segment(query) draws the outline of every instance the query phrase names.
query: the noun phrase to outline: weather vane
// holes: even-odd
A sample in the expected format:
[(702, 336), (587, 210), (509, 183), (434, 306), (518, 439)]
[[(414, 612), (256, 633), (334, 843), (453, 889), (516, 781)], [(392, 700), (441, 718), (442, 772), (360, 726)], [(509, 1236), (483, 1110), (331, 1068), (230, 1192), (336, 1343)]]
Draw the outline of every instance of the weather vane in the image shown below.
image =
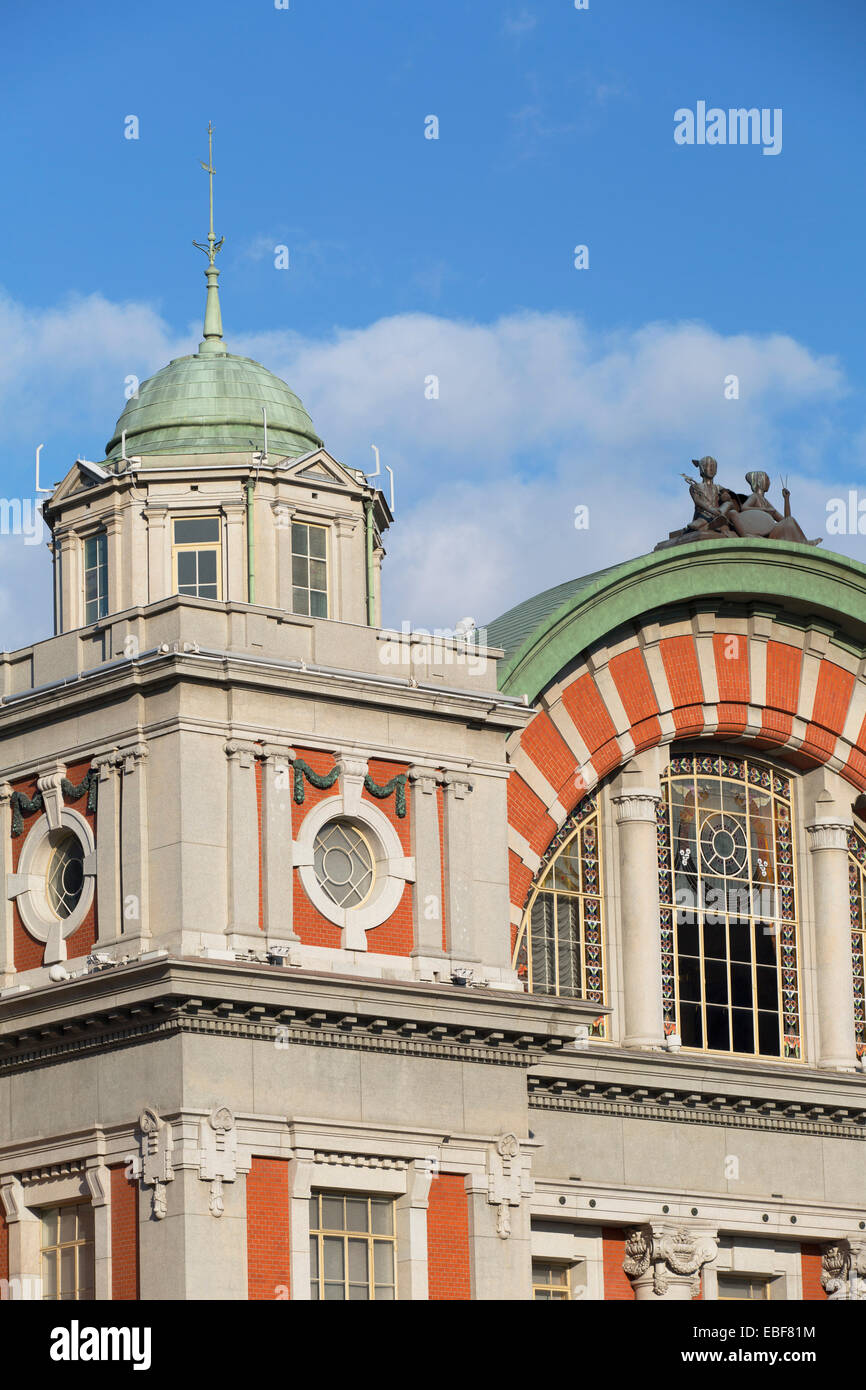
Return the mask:
[(214, 231), (213, 200), (213, 179), (215, 171), (213, 164), (213, 139), (214, 127), (210, 121), (208, 126), (209, 148), (209, 156), (207, 164), (200, 160), (201, 166), (209, 176), (210, 227), (207, 241), (207, 245), (193, 241), (193, 245), (208, 255), (209, 264), (213, 265), (215, 257), (223, 246), (225, 238), (216, 239)]

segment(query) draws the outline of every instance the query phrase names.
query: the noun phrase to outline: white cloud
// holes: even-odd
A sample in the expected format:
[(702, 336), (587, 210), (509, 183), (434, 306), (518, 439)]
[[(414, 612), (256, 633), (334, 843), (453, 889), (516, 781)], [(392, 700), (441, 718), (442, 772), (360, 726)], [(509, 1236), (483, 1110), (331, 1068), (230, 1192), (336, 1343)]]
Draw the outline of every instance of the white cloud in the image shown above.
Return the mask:
[[(823, 534), (826, 499), (858, 484), (865, 440), (845, 435), (839, 405), (847, 387), (839, 364), (782, 335), (722, 335), (699, 323), (661, 323), (600, 335), (571, 315), (527, 312), (482, 324), (422, 314), (399, 315), (319, 341), (291, 333), (226, 333), (230, 349), (259, 359), (296, 389), (333, 454), (354, 466), (371, 467), (373, 442), (397, 473), (397, 522), (386, 540), (387, 620), (442, 627), (469, 613), (481, 623), (539, 589), (645, 551), (692, 514), (682, 473), (692, 457), (711, 452), (720, 460), (719, 478), (738, 488), (747, 469), (760, 465), (772, 476), (778, 506), (778, 473), (788, 475), (795, 514), (809, 535)], [(97, 459), (123, 404), (123, 378), (129, 371), (146, 373), (196, 346), (197, 325), (181, 338), (148, 305), (117, 305), (94, 295), (48, 311), (32, 311), (0, 297), (0, 457), (9, 440), (41, 439), (39, 420), (51, 418), (69, 441), (68, 459), (80, 449)], [(16, 592), (15, 573), (0, 546), (0, 641), (28, 641), (34, 621), (2, 600)], [(590, 530), (574, 530), (574, 506), (590, 506)], [(724, 381), (732, 372), (739, 377), (739, 400), (725, 400)], [(859, 556), (864, 537), (831, 544)], [(437, 376), (439, 399), (425, 399), (425, 380)], [(12, 485), (0, 475), (0, 493)]]

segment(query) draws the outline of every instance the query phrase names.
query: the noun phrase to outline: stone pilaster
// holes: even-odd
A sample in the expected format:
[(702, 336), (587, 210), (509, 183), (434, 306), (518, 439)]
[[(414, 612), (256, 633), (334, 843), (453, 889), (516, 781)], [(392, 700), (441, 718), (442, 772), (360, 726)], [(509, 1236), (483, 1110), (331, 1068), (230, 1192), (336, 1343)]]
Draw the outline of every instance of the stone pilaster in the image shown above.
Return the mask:
[[(235, 935), (248, 935), (259, 931), (259, 820), (256, 781), (256, 761), (257, 747), (253, 743), (232, 739), (224, 745), (229, 764), (228, 829), (228, 919), (229, 945), (240, 948), (243, 943), (230, 939)], [(267, 763), (262, 773), (267, 776)]]
[(292, 748), (266, 743), (263, 748), (262, 789), (262, 882), (264, 927), (268, 942), (297, 941), (299, 937), (293, 928), (292, 835), (292, 765), (295, 755)]
[(466, 773), (448, 771), (443, 776), (444, 789), (445, 887), (446, 900), (445, 920), (448, 951), (454, 962), (475, 962), (479, 959), (472, 932), (473, 912), (473, 862), (471, 824), (471, 795), (474, 785)]
[(634, 785), (628, 770), (620, 776), (618, 793), (613, 798), (618, 829), (620, 872), (620, 915), (624, 1001), (624, 1046), (647, 1049), (662, 1047), (663, 1041), (662, 986), (660, 942), (657, 835), (657, 810), (659, 795), (657, 784)]
[(418, 957), (444, 957), (442, 930), (442, 852), (438, 808), (439, 775), (433, 767), (417, 765), (409, 769), (412, 848), (416, 869), (414, 892), (414, 945), (412, 955)]
[(152, 603), (169, 595), (172, 587), (170, 538), (168, 534), (168, 510), (165, 506), (147, 505), (145, 512), (147, 528), (148, 584), (148, 602)]
[[(818, 1017), (819, 1067), (831, 1070), (856, 1070), (855, 1037), (847, 838), (851, 822), (842, 816), (818, 814), (807, 826), (814, 884), (815, 964)], [(816, 803), (816, 813), (833, 808), (821, 802), (833, 802), (826, 792)]]
[(246, 530), (246, 510), (244, 501), (223, 502), (222, 506), (224, 535), (225, 539), (221, 591), (223, 600), (249, 603)]
[(432, 1173), (431, 1163), (425, 1159), (409, 1164), (407, 1171), (407, 1191), (396, 1202), (397, 1271), (398, 1295), (400, 1300), (425, 1301), (429, 1296), (427, 1245), (427, 1214)]
[(121, 855), (122, 924), (123, 938), (138, 942), (145, 950), (151, 935), (149, 915), (149, 855), (147, 777), (146, 770), (148, 751), (146, 743), (139, 743), (122, 749), (119, 754), (122, 806), (120, 837)]
[(714, 1260), (718, 1251), (716, 1230), (708, 1227), (687, 1226), (677, 1222), (653, 1221), (626, 1231), (626, 1253), (622, 1267), (632, 1280), (636, 1299), (640, 1301), (663, 1299), (667, 1301), (690, 1300), (700, 1294), (700, 1273), (704, 1265)]
[(97, 928), (96, 947), (101, 948), (115, 943), (122, 933), (123, 923), (121, 902), (119, 753), (115, 750), (111, 750), (95, 757), (91, 765), (98, 775), (96, 822), (96, 882)]

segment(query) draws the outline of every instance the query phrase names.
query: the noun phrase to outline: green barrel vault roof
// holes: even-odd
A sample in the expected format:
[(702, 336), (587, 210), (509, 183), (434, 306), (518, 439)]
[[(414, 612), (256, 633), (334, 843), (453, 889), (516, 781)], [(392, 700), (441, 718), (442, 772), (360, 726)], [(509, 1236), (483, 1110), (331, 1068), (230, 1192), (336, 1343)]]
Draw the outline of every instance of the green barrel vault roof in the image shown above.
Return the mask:
[(622, 566), (613, 566), (562, 583), (525, 600), (488, 624), (486, 631), (488, 644), (504, 649), (506, 665), (543, 621), (602, 576), (612, 573)]
[(239, 453), (262, 448), (262, 406), (267, 408), (269, 453), (279, 456), (299, 456), (322, 446), (308, 413), (287, 384), (254, 360), (228, 353), (202, 354), (175, 359), (140, 385), (137, 397), (129, 400), (106, 447), (107, 460), (120, 457), (122, 431), (126, 431), (126, 456), (178, 454)]

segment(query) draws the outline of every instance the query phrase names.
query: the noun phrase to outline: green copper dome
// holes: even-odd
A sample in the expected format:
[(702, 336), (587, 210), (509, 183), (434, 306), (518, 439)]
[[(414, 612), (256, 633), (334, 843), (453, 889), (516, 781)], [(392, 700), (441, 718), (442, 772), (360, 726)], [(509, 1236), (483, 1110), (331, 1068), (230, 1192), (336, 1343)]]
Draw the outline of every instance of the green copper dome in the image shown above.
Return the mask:
[(198, 354), (177, 358), (140, 385), (137, 397), (129, 400), (106, 447), (106, 459), (120, 458), (122, 432), (126, 432), (127, 457), (173, 454), (240, 453), (263, 447), (262, 406), (267, 410), (269, 455), (274, 456), (300, 456), (322, 445), (308, 413), (288, 385), (254, 360), (227, 353), (220, 342), (218, 346), (204, 342)]

